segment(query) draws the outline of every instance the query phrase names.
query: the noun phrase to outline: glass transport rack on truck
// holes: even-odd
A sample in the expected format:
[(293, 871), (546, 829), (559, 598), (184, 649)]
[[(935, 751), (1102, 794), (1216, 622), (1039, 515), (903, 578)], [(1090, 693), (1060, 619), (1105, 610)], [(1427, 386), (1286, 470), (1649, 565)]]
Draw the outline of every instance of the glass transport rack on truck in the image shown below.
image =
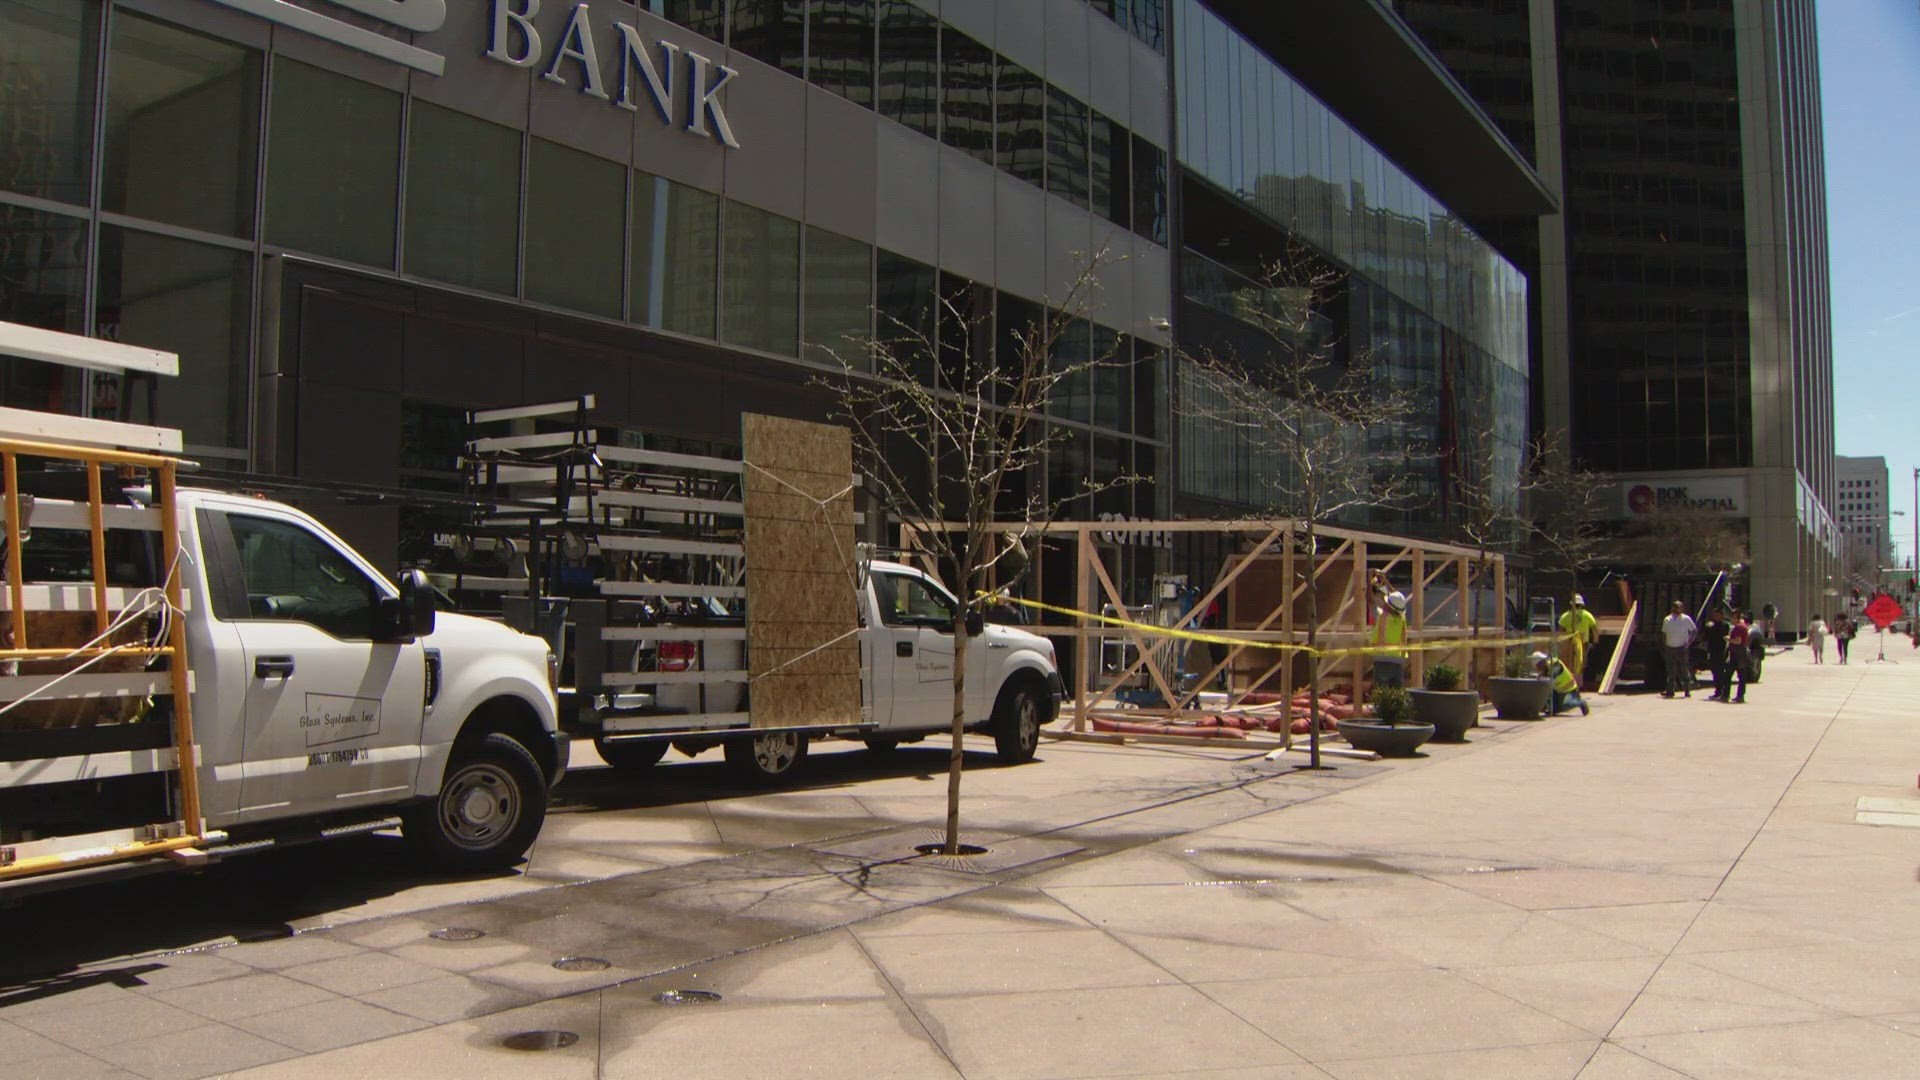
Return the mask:
[[(182, 486), (181, 433), (176, 429), (0, 408), (0, 470), (4, 470), (4, 584), (0, 593), (0, 897), (182, 866), (290, 844), (398, 827), (423, 861), (458, 872), (517, 863), (542, 827), (550, 788), (566, 769), (568, 742), (558, 734), (553, 659), (543, 640), (489, 621), (436, 611), (433, 592), (417, 571), (394, 582), (308, 514), (271, 500)], [(174, 376), (175, 355), (0, 322), (0, 354), (118, 376)]]
[(982, 626), (936, 577), (913, 566), (876, 559), (856, 538), (858, 482), (848, 433), (839, 427), (744, 415), (739, 458), (630, 445), (594, 425), (591, 396), (574, 400), (473, 412), (463, 462), (464, 499), (485, 510), (463, 521), (409, 531), (434, 536), (428, 580), (464, 608), (497, 611), (509, 624), (545, 637), (561, 660), (561, 725), (570, 735), (592, 739), (602, 759), (617, 769), (643, 772), (673, 749), (691, 757), (719, 747), (731, 767), (748, 779), (771, 782), (802, 765), (811, 742), (823, 737), (853, 738), (882, 751), (949, 729), (956, 619), (970, 619), (968, 727), (991, 736), (1003, 761), (1026, 762), (1057, 709), (1062, 688), (1051, 642), (1012, 627)]

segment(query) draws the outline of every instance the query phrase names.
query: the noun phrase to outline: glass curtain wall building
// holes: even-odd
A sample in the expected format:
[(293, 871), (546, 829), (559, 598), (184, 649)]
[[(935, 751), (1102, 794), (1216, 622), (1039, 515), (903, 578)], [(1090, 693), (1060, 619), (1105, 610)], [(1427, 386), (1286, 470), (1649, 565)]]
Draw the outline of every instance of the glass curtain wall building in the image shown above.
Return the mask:
[[(1407, 511), (1357, 513), (1349, 522), (1444, 536), (1449, 525), (1449, 475), (1484, 464), (1512, 500), (1519, 481), (1528, 397), (1525, 276), (1443, 203), (1226, 20), (1195, 0), (1176, 0), (1174, 44), (1179, 157), (1188, 214), (1182, 262), (1183, 345), (1197, 351), (1229, 344), (1245, 357), (1263, 349), (1259, 334), (1237, 313), (1260, 304), (1262, 269), (1292, 244), (1304, 245), (1341, 271), (1336, 308), (1322, 313), (1341, 340), (1342, 361), (1370, 359), (1416, 406), (1404, 425), (1368, 436), (1433, 447), (1436, 454), (1417, 465), (1419, 496)], [(1189, 409), (1181, 424), (1179, 468), (1182, 494), (1229, 507), (1264, 507), (1281, 460), (1205, 419), (1210, 409)], [(1185, 364), (1176, 375), (1182, 394), (1199, 393)], [(1238, 238), (1266, 233), (1264, 247)]]
[[(1174, 352), (1235, 334), (1260, 256), (1297, 239), (1340, 268), (1348, 284), (1331, 320), (1418, 396), (1422, 412), (1399, 437), (1460, 449), (1487, 418), (1502, 472), (1517, 469), (1527, 391), (1523, 281), (1414, 170), (1249, 42), (1258, 17), (1191, 0), (649, 0), (634, 4), (472, 0), (425, 30), (327, 0), (294, 0), (308, 15), (284, 23), (286, 8), (217, 0), (8, 0), (0, 15), (0, 318), (179, 351), (185, 376), (159, 385), (52, 374), (26, 361), (0, 364), (7, 402), (184, 427), (192, 455), (228, 468), (355, 483), (450, 486), (468, 410), (595, 394), (599, 427), (656, 446), (727, 453), (744, 410), (823, 419), (834, 407), (818, 376), (865, 360), (856, 340), (907, 328), (947, 347), (1002, 352), (1071, 287), (1084, 259), (1107, 252), (1098, 303), (1058, 344), (1063, 358), (1112, 355), (1118, 361), (1059, 395), (1047, 420), (1064, 438), (1040, 480), (1058, 494), (1132, 474), (1147, 482), (1074, 501), (1067, 517), (1142, 518), (1241, 512), (1260, 503), (1262, 462), (1177, 418)], [(329, 506), (327, 520), (389, 565), (400, 560), (402, 527), (395, 510)], [(1433, 505), (1374, 525), (1443, 532), (1445, 493), (1438, 464), (1425, 475)], [(1160, 551), (1140, 543), (1122, 553), (1130, 580), (1149, 579)], [(1402, 63), (1426, 64), (1394, 30), (1388, 46)], [(938, 314), (949, 309), (972, 317), (964, 341)], [(1339, 32), (1321, 31), (1323, 52), (1351, 48)]]

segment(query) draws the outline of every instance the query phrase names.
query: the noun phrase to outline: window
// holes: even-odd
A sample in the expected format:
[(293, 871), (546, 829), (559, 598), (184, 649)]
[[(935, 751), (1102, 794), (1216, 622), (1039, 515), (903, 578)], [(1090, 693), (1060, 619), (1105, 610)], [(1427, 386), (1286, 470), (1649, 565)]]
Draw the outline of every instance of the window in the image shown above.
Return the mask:
[(731, 48), (798, 78), (804, 77), (805, 55), (805, 25), (806, 3), (802, 0), (731, 0)]
[(269, 244), (380, 267), (394, 265), (402, 100), (399, 94), (277, 56), (270, 104), (265, 234)]
[(1004, 58), (996, 58), (995, 120), (995, 164), (1003, 171), (1037, 186), (1043, 186), (1046, 149), (1045, 106), (1047, 86), (1039, 76)]
[(1131, 425), (1133, 384), (1131, 340), (1105, 327), (1094, 327), (1095, 367), (1092, 374), (1094, 382), (1092, 422), (1099, 427), (1126, 431)]
[(622, 165), (536, 138), (531, 142), (529, 163), (526, 256), (526, 295), (530, 299), (614, 318), (621, 316), (627, 170)]
[(1134, 383), (1134, 433), (1145, 438), (1165, 438), (1160, 421), (1165, 414), (1167, 406), (1165, 359), (1161, 348), (1149, 342), (1136, 340), (1132, 372)]
[(896, 573), (873, 573), (872, 578), (883, 621), (888, 626), (926, 627), (948, 632), (952, 632), (957, 604), (943, 591), (937, 590), (922, 578)]
[(89, 204), (97, 32), (99, 4), (76, 4), (71, 0), (13, 0), (0, 7), (0, 115), (8, 147), (6, 166), (0, 169), (0, 184), (15, 192), (80, 205)]
[(1058, 88), (1049, 87), (1046, 121), (1046, 190), (1083, 208), (1089, 208), (1089, 140), (1090, 112), (1087, 106)]
[(721, 0), (639, 0), (639, 7), (663, 18), (688, 28), (717, 42), (724, 41), (724, 11)]
[(1124, 127), (1096, 113), (1093, 117), (1091, 128), (1091, 199), (1094, 212), (1124, 229), (1128, 227), (1132, 209), (1130, 151), (1131, 135)]
[(933, 376), (933, 358), (927, 354), (926, 345), (934, 336), (936, 273), (934, 268), (905, 257), (881, 250), (876, 258), (876, 341), (891, 349), (898, 361), (899, 368), (886, 374), (897, 376), (911, 371), (917, 380), (931, 384)]
[(1131, 168), (1132, 230), (1139, 235), (1162, 245), (1168, 244), (1167, 225), (1168, 183), (1166, 152), (1137, 136), (1132, 136)]
[(719, 243), (719, 196), (647, 174), (635, 173), (633, 186), (632, 227), (631, 320), (675, 332), (710, 338), (715, 337)]
[(809, 226), (805, 238), (803, 358), (834, 366), (844, 365), (863, 371), (872, 367), (865, 340), (870, 333), (873, 280), (873, 250), (869, 245)]
[(512, 296), (516, 287), (521, 157), (521, 133), (415, 99), (409, 136), (404, 267), (408, 273)]
[(1051, 389), (1046, 405), (1047, 415), (1084, 423), (1090, 422), (1093, 385), (1092, 351), (1094, 346), (1093, 324), (1082, 318), (1072, 318), (1059, 328), (1049, 360), (1053, 371), (1064, 373)]
[(337, 638), (366, 639), (372, 636), (374, 609), (385, 592), (337, 549), (294, 522), (242, 514), (227, 515), (247, 596), (247, 619), (307, 623)]
[(798, 353), (799, 313), (800, 223), (741, 203), (727, 201), (723, 218), (724, 255), (722, 261), (724, 288), (720, 339), (728, 343), (793, 357)]
[(941, 99), (942, 119), (941, 138), (947, 145), (964, 151), (990, 165), (994, 164), (993, 83), (996, 57), (992, 50), (949, 28), (941, 36)]
[(808, 77), (812, 83), (867, 108), (874, 108), (875, 38), (875, 15), (872, 0), (809, 0)]
[[(53, 215), (0, 203), (0, 283), (0, 321), (72, 333), (84, 332), (85, 255), (87, 227), (84, 219)], [(9, 358), (0, 360), (0, 405), (76, 414), (83, 410), (86, 376), (82, 371), (47, 363)], [(110, 389), (114, 384), (110, 377), (102, 376)]]
[(257, 52), (122, 11), (116, 12), (110, 49), (102, 203), (105, 210), (203, 231), (246, 237), (253, 234), (262, 62)]
[[(122, 420), (182, 427), (187, 444), (203, 447), (245, 447), (253, 259), (248, 253), (108, 226), (101, 229), (96, 320), (97, 336), (179, 353), (180, 375), (122, 388), (123, 398), (113, 403)], [(95, 409), (104, 407), (97, 395)]]
[(883, 0), (879, 21), (878, 72), (880, 110), (881, 114), (931, 138), (938, 138), (938, 20), (907, 0)]

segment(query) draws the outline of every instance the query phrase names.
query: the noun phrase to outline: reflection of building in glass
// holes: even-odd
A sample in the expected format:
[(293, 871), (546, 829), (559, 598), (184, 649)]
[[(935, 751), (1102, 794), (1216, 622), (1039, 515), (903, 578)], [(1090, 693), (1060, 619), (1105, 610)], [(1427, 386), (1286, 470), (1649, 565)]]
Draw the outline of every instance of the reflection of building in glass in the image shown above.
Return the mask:
[(1582, 465), (1641, 478), (1676, 470), (1745, 478), (1754, 590), (1780, 604), (1794, 624), (1812, 609), (1835, 560), (1832, 402), (1822, 153), (1813, 0), (1395, 0), (1395, 7), (1554, 187), (1565, 210), (1532, 228), (1492, 228), (1489, 237), (1533, 269), (1538, 420), (1550, 429), (1566, 429)]
[[(1182, 343), (1189, 349), (1301, 355), (1263, 341), (1244, 316), (1246, 305), (1266, 303), (1260, 271), (1291, 243), (1305, 244), (1340, 270), (1342, 284), (1330, 310), (1315, 313), (1343, 363), (1369, 361), (1415, 402), (1415, 411), (1391, 438), (1435, 450), (1416, 467), (1421, 496), (1410, 510), (1355, 513), (1350, 522), (1441, 535), (1448, 529), (1449, 476), (1481, 465), (1511, 488), (1518, 485), (1527, 410), (1526, 277), (1407, 170), (1261, 49), (1260, 36), (1270, 22), (1249, 14), (1244, 30), (1193, 0), (1175, 5), (1174, 55), (1186, 233), (1182, 269)], [(1206, 409), (1190, 411), (1179, 440), (1182, 493), (1223, 508), (1263, 505), (1279, 464), (1236, 434), (1200, 420)], [(1182, 393), (1201, 392), (1183, 372), (1178, 383)]]

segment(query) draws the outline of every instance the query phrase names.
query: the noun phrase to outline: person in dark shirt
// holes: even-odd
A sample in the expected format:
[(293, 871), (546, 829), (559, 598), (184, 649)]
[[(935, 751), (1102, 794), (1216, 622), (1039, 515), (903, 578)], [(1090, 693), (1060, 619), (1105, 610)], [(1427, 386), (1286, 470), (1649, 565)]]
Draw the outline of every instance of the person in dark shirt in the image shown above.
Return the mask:
[(1715, 692), (1708, 700), (1728, 701), (1731, 688), (1731, 672), (1727, 664), (1728, 644), (1731, 628), (1723, 610), (1716, 606), (1708, 615), (1700, 630), (1699, 639), (1706, 648), (1709, 669), (1714, 680)]
[(1738, 688), (1731, 703), (1743, 703), (1752, 674), (1751, 642), (1755, 632), (1745, 612), (1734, 611), (1727, 642), (1726, 666), (1732, 676), (1738, 678)]

